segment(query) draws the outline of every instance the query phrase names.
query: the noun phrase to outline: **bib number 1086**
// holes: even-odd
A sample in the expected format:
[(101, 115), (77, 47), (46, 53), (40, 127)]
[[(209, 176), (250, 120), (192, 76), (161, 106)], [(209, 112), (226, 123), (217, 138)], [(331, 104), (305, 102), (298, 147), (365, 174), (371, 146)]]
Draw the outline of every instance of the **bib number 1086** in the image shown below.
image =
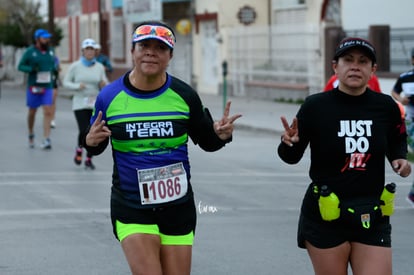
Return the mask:
[(140, 177), (142, 181), (139, 181), (139, 186), (142, 204), (156, 204), (170, 202), (178, 199), (182, 197), (187, 193), (188, 185), (186, 174), (184, 168), (179, 165), (179, 169), (173, 166), (169, 166), (160, 168), (156, 168), (151, 170), (146, 170), (147, 173), (142, 173), (141, 177)]
[(159, 199), (163, 200), (161, 199), (171, 198), (181, 193), (181, 187), (179, 177), (175, 177), (174, 179), (161, 180), (157, 182), (145, 183), (143, 185), (144, 200), (151, 200), (155, 201)]

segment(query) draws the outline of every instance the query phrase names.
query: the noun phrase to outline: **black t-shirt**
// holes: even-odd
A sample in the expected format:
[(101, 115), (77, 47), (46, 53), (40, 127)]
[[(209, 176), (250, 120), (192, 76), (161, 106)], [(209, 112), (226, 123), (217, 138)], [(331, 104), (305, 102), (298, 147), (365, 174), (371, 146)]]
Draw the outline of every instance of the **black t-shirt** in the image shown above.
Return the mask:
[(405, 124), (401, 119), (399, 108), (393, 99), (388, 95), (377, 93), (367, 89), (365, 93), (359, 96), (350, 96), (334, 88), (334, 90), (309, 96), (298, 112), (297, 116), (298, 120), (299, 142), (291, 148), (283, 143), (279, 145), (278, 152), (281, 159), (288, 163), (298, 163), (309, 143), (311, 155), (311, 163), (309, 173), (312, 182), (318, 186), (327, 185), (342, 199), (360, 197), (380, 197), (385, 181), (385, 156), (390, 161), (401, 158), (406, 159), (407, 150)]

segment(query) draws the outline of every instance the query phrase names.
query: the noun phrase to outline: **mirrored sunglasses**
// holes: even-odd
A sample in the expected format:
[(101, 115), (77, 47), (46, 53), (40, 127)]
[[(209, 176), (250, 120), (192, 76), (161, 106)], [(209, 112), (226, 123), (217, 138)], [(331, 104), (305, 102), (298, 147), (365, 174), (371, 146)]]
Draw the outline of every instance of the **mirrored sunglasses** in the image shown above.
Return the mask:
[(169, 47), (174, 48), (175, 42), (175, 37), (171, 30), (166, 27), (162, 26), (150, 25), (142, 25), (137, 28), (134, 33), (132, 41), (134, 42), (138, 42), (142, 40), (153, 38), (162, 40), (165, 44), (166, 43)]

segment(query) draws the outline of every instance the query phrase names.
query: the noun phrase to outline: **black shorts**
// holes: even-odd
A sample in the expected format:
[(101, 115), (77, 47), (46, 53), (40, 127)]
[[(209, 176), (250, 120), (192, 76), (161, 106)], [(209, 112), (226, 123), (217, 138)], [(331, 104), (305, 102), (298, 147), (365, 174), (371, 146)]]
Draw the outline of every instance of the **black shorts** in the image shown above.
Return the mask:
[(298, 233), (297, 238), (298, 246), (301, 248), (305, 248), (305, 241), (307, 241), (314, 246), (318, 248), (331, 248), (339, 245), (345, 242), (357, 242), (374, 246), (391, 247), (391, 225), (389, 222), (389, 218), (384, 218), (384, 220), (372, 226), (368, 229), (361, 229), (357, 230), (347, 227), (340, 223), (330, 222), (315, 222), (301, 214), (299, 220)]
[(116, 220), (126, 224), (132, 223), (136, 224), (153, 225), (157, 225), (160, 233), (162, 234), (175, 236), (178, 235), (185, 235), (192, 232), (195, 233), (196, 223), (196, 210), (194, 200), (191, 196), (186, 202), (178, 204), (169, 205), (165, 207), (138, 209), (132, 208), (124, 205), (111, 199), (111, 217), (114, 235), (118, 239), (119, 239), (116, 232)]

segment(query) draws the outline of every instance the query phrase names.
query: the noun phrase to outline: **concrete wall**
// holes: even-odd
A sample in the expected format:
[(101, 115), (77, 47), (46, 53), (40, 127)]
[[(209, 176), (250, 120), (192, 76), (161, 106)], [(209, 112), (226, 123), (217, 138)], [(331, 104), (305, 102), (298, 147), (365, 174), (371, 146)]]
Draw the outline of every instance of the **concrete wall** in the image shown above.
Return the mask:
[[(193, 32), (193, 71), (194, 77), (198, 90), (203, 93), (210, 93), (215, 94), (219, 93), (220, 87), (222, 84), (222, 62), (228, 59), (229, 43), (229, 32), (236, 27), (244, 27), (248, 28), (252, 26), (269, 25), (269, 1), (265, 0), (251, 1), (241, 0), (221, 1), (214, 0), (210, 1), (195, 1), (195, 11), (196, 15), (213, 14), (217, 16), (216, 26), (217, 30), (214, 41), (211, 38), (211, 34), (204, 33), (201, 27), (198, 32)], [(255, 21), (249, 25), (245, 25), (239, 21), (238, 14), (241, 8), (247, 6), (253, 8), (256, 13)], [(216, 74), (209, 83), (214, 83), (206, 86), (204, 79), (208, 68), (212, 69)], [(207, 41), (214, 44), (207, 49), (202, 41)], [(211, 56), (214, 55), (214, 63), (212, 65)], [(210, 60), (206, 61), (206, 56), (210, 56)], [(198, 27), (204, 23), (200, 21)], [(207, 53), (208, 49), (212, 52)], [(210, 50), (214, 47), (216, 50)]]
[(341, 1), (342, 9), (342, 24), (344, 29), (366, 29), (371, 25), (389, 25), (393, 28), (411, 28), (413, 25), (413, 19), (414, 1), (410, 0), (400, 0), (396, 1), (382, 0), (347, 0)]

